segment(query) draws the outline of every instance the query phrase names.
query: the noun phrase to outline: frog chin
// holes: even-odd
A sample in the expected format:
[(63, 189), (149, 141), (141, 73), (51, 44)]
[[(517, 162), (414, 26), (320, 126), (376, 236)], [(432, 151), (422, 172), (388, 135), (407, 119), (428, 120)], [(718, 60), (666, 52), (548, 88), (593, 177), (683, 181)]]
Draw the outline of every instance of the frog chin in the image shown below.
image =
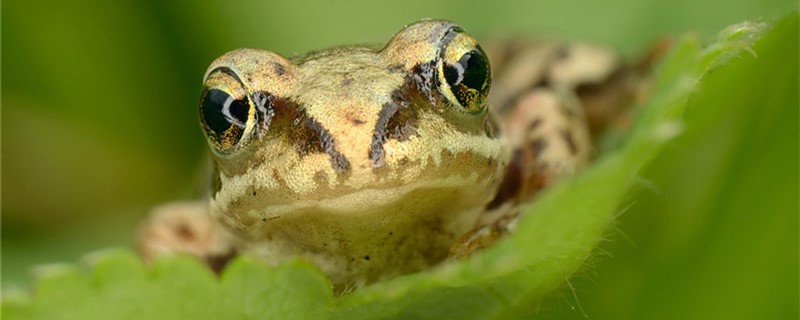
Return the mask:
[(456, 175), (434, 180), (424, 180), (387, 189), (364, 189), (332, 198), (263, 207), (232, 215), (217, 216), (224, 225), (238, 229), (235, 233), (242, 238), (243, 250), (250, 251), (272, 263), (277, 263), (299, 256), (311, 261), (328, 274), (335, 285), (362, 281), (371, 282), (398, 275), (425, 269), (445, 259), (453, 242), (475, 226), (480, 214), (493, 193), (493, 182), (476, 174), (462, 176)]

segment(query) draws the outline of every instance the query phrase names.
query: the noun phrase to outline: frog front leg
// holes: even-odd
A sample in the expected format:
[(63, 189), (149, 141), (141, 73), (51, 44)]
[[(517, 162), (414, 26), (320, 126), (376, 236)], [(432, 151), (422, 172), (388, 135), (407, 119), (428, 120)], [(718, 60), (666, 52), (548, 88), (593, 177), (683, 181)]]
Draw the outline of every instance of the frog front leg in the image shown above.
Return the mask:
[(160, 256), (179, 255), (188, 255), (196, 257), (207, 264), (212, 270), (219, 272), (237, 252), (236, 247), (227, 232), (214, 221), (208, 210), (208, 205), (206, 201), (186, 201), (184, 202), (170, 202), (154, 208), (147, 219), (139, 229), (138, 238), (138, 250), (145, 261), (149, 262)]

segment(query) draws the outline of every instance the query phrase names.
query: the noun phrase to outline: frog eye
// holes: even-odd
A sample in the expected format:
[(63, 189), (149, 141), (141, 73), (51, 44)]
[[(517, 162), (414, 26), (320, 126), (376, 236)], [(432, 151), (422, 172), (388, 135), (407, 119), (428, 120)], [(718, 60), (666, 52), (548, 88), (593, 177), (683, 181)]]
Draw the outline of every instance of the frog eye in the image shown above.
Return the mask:
[(200, 121), (209, 142), (218, 153), (225, 154), (229, 153), (246, 138), (245, 134), (252, 130), (255, 112), (243, 86), (235, 77), (223, 72), (216, 72), (209, 76), (200, 100)]
[(485, 107), (487, 97), (491, 83), (491, 74), (489, 62), (485, 53), (475, 40), (458, 28), (454, 28), (446, 34), (443, 40), (445, 46), (442, 50), (439, 69), (440, 87), (442, 94), (454, 104), (459, 106), (468, 112), (473, 113), (481, 112)]

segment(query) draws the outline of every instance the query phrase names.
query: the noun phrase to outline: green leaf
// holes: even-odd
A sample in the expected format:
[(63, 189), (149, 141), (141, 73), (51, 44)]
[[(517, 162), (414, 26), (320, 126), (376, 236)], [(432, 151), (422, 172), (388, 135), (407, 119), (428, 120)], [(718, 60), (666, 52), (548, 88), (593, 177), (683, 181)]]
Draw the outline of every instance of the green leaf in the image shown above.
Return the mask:
[(668, 238), (652, 248), (654, 253), (670, 259), (654, 269), (641, 296), (641, 311), (665, 319), (797, 319), (800, 300), (798, 293), (798, 176), (798, 121), (800, 117), (798, 101), (798, 14), (793, 14), (777, 24), (755, 44), (736, 45), (743, 51), (736, 55), (730, 54), (728, 63), (707, 74), (689, 101), (686, 119), (687, 131), (676, 143), (681, 149), (663, 156), (646, 171), (663, 190), (662, 201), (643, 196), (642, 211), (670, 220), (661, 229)]
[(41, 273), (34, 298), (14, 297), (3, 301), (2, 315), (4, 319), (206, 319), (313, 319), (323, 317), (332, 302), (332, 294), (328, 280), (308, 263), (298, 261), (288, 263), (277, 268), (270, 268), (261, 263), (245, 257), (238, 258), (228, 267), (219, 279), (207, 268), (192, 258), (172, 258), (156, 261), (153, 266), (145, 268), (138, 257), (129, 252), (115, 250), (90, 256), (91, 271), (88, 275), (76, 268), (65, 266), (48, 267)]
[(635, 247), (626, 242), (604, 244), (602, 248), (615, 257), (597, 265), (590, 283), (574, 283), (592, 289), (576, 296), (591, 319), (798, 319), (800, 315), (798, 225), (800, 161), (798, 126), (800, 107), (798, 103), (798, 17), (796, 12), (777, 24), (748, 50), (730, 56), (727, 63), (705, 75), (688, 101), (684, 132), (642, 173), (657, 190), (641, 190), (635, 194), (637, 204), (621, 218), (618, 227), (628, 235)]
[[(470, 319), (498, 319), (517, 318), (535, 313), (542, 297), (562, 284), (584, 264), (610, 224), (626, 204), (625, 199), (640, 170), (659, 154), (682, 130), (692, 130), (682, 119), (688, 99), (706, 74), (741, 62), (740, 56), (758, 54), (762, 48), (759, 41), (765, 31), (770, 39), (786, 36), (777, 29), (769, 31), (764, 23), (744, 23), (725, 30), (717, 41), (703, 50), (697, 37), (689, 36), (678, 42), (657, 71), (657, 81), (650, 101), (644, 106), (627, 143), (619, 150), (606, 155), (584, 173), (545, 192), (533, 203), (515, 233), (494, 247), (463, 261), (447, 263), (428, 271), (401, 277), (362, 288), (342, 297), (335, 298), (325, 277), (306, 262), (296, 261), (271, 269), (254, 258), (240, 257), (229, 266), (219, 279), (198, 262), (187, 258), (174, 258), (157, 261), (152, 267), (144, 267), (132, 253), (115, 251), (98, 254), (88, 259), (91, 265), (88, 274), (75, 267), (57, 266), (44, 270), (32, 298), (18, 295), (3, 297), (2, 316), (6, 319), (318, 319), (432, 319), (447, 318)], [(702, 90), (709, 95), (723, 95), (731, 88), (707, 86)], [(707, 105), (710, 110), (718, 110), (725, 107), (711, 100)]]

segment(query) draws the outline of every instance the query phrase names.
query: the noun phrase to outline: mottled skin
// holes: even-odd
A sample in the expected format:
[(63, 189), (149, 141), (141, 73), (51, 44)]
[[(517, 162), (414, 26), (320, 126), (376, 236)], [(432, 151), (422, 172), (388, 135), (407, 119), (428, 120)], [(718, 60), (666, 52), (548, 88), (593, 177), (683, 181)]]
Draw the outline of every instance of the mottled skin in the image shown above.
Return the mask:
[(509, 42), (501, 43), (488, 57), (505, 71), (494, 74), (496, 98), (487, 95), (492, 80), (483, 51), (473, 38), (451, 22), (426, 20), (407, 26), (382, 48), (348, 47), (317, 51), (291, 60), (264, 50), (242, 49), (229, 52), (213, 62), (206, 73), (200, 116), (217, 169), (208, 208), (193, 204), (160, 208), (142, 230), (140, 246), (145, 257), (184, 252), (206, 259), (212, 266), (237, 252), (250, 252), (273, 264), (298, 256), (312, 261), (327, 275), (338, 290), (428, 268), (450, 256), (464, 256), (493, 242), (514, 227), (519, 207), (539, 189), (579, 170), (590, 158), (591, 145), (580, 99), (573, 91), (581, 83), (601, 83), (618, 68), (616, 58), (606, 51), (578, 45), (583, 53), (572, 56), (563, 52), (573, 46), (549, 42), (526, 47)]

